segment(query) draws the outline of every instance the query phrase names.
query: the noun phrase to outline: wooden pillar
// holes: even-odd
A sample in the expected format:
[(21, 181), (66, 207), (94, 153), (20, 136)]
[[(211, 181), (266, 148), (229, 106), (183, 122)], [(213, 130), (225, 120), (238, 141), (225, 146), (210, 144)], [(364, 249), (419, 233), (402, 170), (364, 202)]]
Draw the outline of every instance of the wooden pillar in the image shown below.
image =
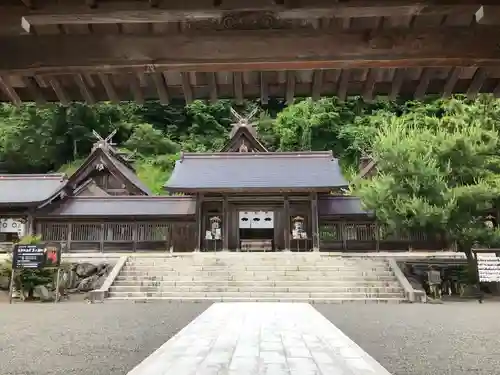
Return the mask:
[(376, 220), (375, 223), (375, 231), (376, 247), (376, 251), (379, 252), (380, 250), (380, 229), (378, 220)]
[(284, 243), (285, 251), (290, 251), (290, 236), (291, 232), (290, 223), (290, 204), (288, 196), (284, 196), (284, 218), (285, 222), (284, 229)]
[(68, 226), (67, 246), (66, 251), (68, 251), (68, 253), (71, 249), (71, 245), (73, 234), (73, 227), (72, 223), (69, 223)]
[(222, 237), (223, 242), (222, 249), (224, 251), (228, 251), (229, 249), (229, 214), (228, 210), (229, 208), (227, 195), (224, 195), (222, 205), (223, 220)]
[(196, 220), (197, 230), (196, 234), (197, 238), (196, 243), (195, 252), (199, 252), (201, 248), (202, 240), (203, 236), (202, 235), (202, 229), (203, 211), (202, 213), (203, 198), (202, 194), (198, 194), (197, 196), (196, 213)]
[(104, 252), (104, 241), (106, 237), (107, 239), (107, 227), (103, 222), (101, 225), (101, 236), (99, 245), (100, 247), (100, 252)]
[(313, 193), (311, 198), (311, 202), (312, 234), (312, 243), (313, 251), (319, 251), (319, 225), (318, 208), (318, 204), (317, 193)]
[(33, 215), (31, 213), (27, 215), (26, 230), (26, 235), (28, 236), (32, 236), (35, 234), (34, 221)]
[(133, 252), (136, 252), (137, 250), (137, 245), (138, 235), (137, 237), (138, 231), (138, 223), (136, 222), (134, 223), (132, 223), (132, 242)]

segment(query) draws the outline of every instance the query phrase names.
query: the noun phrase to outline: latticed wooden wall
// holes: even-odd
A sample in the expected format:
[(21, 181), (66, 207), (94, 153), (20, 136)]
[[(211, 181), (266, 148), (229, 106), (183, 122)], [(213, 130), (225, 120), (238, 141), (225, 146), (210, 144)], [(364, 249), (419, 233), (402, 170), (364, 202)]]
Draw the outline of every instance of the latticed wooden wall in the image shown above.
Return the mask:
[(97, 251), (108, 252), (139, 251), (189, 251), (193, 251), (195, 247), (195, 237), (196, 226), (194, 222), (95, 222), (72, 222), (40, 221), (37, 226), (37, 232), (42, 235), (42, 240), (60, 242), (67, 251), (84, 251), (93, 252)]
[(397, 250), (420, 249), (435, 250), (442, 249), (445, 245), (439, 235), (432, 235), (423, 231), (414, 231), (410, 233), (397, 233), (389, 231), (387, 227), (369, 221), (365, 222), (333, 221), (320, 220), (319, 232), (320, 242), (320, 249), (325, 251), (334, 250)]

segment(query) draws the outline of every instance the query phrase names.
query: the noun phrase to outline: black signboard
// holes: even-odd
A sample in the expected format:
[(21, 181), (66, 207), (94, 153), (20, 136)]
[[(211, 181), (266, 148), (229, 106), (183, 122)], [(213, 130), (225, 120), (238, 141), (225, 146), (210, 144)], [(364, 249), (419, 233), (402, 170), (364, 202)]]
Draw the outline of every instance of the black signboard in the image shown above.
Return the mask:
[(13, 252), (13, 269), (18, 269), (29, 268), (34, 269), (48, 267), (59, 267), (61, 260), (61, 246), (57, 243), (50, 243), (46, 244), (32, 245), (19, 244), (15, 245)]

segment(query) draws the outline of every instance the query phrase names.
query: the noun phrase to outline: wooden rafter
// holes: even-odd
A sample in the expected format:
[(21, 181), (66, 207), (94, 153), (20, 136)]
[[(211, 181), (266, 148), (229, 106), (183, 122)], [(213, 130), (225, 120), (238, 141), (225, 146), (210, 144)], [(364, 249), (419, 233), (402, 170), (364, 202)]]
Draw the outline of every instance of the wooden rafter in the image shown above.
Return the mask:
[(462, 68), (460, 67), (455, 67), (453, 68), (452, 68), (446, 80), (446, 81), (443, 92), (443, 97), (446, 98), (451, 96), (453, 92), (457, 82), (462, 72)]
[(471, 81), (467, 91), (467, 95), (470, 99), (474, 99), (477, 96), (481, 89), (487, 77), (487, 73), (484, 69), (480, 68), (478, 68), (475, 73)]
[(347, 94), (350, 77), (350, 71), (348, 70), (343, 69), (340, 74), (339, 80), (338, 84), (337, 95), (340, 101), (345, 101)]
[(191, 103), (194, 99), (193, 92), (189, 75), (190, 74), (186, 72), (182, 72), (181, 75), (182, 82), (182, 86), (184, 97), (185, 100), (187, 104)]
[(79, 89), (82, 96), (88, 105), (89, 104), (93, 104), (96, 102), (93, 94), (91, 90), (85, 80), (84, 76), (80, 74), (78, 74), (74, 76), (75, 82)]
[(394, 77), (392, 82), (391, 89), (389, 96), (389, 99), (394, 100), (398, 97), (406, 74), (406, 70), (404, 69), (398, 69), (395, 73)]
[(293, 104), (294, 100), (295, 92), (296, 76), (295, 71), (287, 71), (286, 74), (286, 95), (285, 100), (286, 98), (286, 104), (290, 105)]
[(374, 88), (376, 81), (377, 73), (376, 69), (369, 69), (365, 82), (362, 96), (365, 102), (371, 102), (373, 99), (373, 94)]
[(323, 71), (324, 70), (320, 69), (318, 70), (314, 70), (313, 73), (312, 83), (311, 94), (313, 100), (319, 100), (319, 99), (321, 95), (323, 83)]
[(153, 73), (152, 74), (152, 78), (161, 104), (168, 105), (170, 101), (170, 100), (164, 75), (160, 72), (155, 72)]
[[(500, 50), (493, 35), (500, 35), (500, 28), (492, 27), (476, 28), (455, 28), (415, 30), (401, 30), (396, 33), (390, 30), (379, 30), (367, 35), (366, 31), (354, 32), (306, 32), (282, 30), (278, 31), (246, 31), (223, 34), (210, 32), (194, 37), (180, 35), (170, 36), (107, 35), (103, 37), (88, 35), (46, 35), (34, 37), (0, 37), (0, 43), (3, 47), (0, 62), (0, 72), (7, 70), (55, 74), (84, 69), (109, 70), (114, 68), (155, 69), (180, 69), (184, 71), (257, 70), (291, 70), (337, 68), (453, 66), (461, 65), (492, 66), (500, 64)], [(257, 58), (254, 51), (260, 51)]]
[(26, 77), (26, 76), (22, 78), (23, 82), (30, 94), (37, 104), (41, 105), (46, 103), (46, 100), (43, 93), (34, 77)]
[(144, 97), (140, 83), (139, 79), (137, 75), (133, 73), (132, 73), (128, 75), (128, 77), (129, 83), (132, 94), (135, 101), (140, 104), (144, 104)]
[(22, 102), (19, 96), (8, 80), (8, 79), (1, 76), (0, 77), (0, 90), (2, 90), (9, 98), (14, 105), (19, 106), (20, 106)]
[(70, 102), (70, 99), (66, 92), (65, 88), (63, 86), (60, 82), (58, 78), (54, 77), (49, 77), (49, 82), (57, 97), (60, 103), (64, 106), (68, 106)]
[(110, 101), (116, 104), (120, 102), (120, 100), (112, 82), (109, 75), (104, 73), (99, 73), (99, 77), (101, 82)]
[(417, 87), (415, 93), (414, 98), (417, 99), (422, 99), (425, 95), (427, 91), (430, 82), (433, 77), (434, 72), (432, 68), (424, 68)]
[(210, 92), (209, 94), (210, 100), (214, 104), (218, 99), (217, 81), (216, 77), (216, 73), (212, 72), (208, 72), (207, 75), (207, 80)]

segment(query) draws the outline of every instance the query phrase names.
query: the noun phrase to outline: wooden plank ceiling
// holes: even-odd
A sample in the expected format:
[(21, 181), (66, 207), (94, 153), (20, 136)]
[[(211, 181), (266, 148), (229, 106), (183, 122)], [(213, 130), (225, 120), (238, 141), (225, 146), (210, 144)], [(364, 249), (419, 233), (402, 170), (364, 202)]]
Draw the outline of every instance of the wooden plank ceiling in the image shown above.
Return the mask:
[(303, 0), (2, 0), (0, 11), (0, 100), (19, 104), (23, 101), (58, 101), (65, 104), (75, 100), (88, 102), (134, 100), (140, 103), (150, 99), (159, 99), (163, 104), (178, 98), (189, 102), (198, 98), (214, 101), (220, 98), (234, 98), (240, 103), (245, 98), (260, 98), (264, 104), (272, 97), (282, 98), (289, 103), (301, 96), (337, 95), (342, 99), (349, 95), (361, 95), (367, 102), (380, 95), (392, 98), (399, 96), (420, 98), (427, 94), (450, 95), (458, 91), (473, 97), (481, 92), (491, 92), (500, 97), (500, 6), (497, 1), (449, 0), (408, 1), (402, 0), (361, 0), (357, 1)]

